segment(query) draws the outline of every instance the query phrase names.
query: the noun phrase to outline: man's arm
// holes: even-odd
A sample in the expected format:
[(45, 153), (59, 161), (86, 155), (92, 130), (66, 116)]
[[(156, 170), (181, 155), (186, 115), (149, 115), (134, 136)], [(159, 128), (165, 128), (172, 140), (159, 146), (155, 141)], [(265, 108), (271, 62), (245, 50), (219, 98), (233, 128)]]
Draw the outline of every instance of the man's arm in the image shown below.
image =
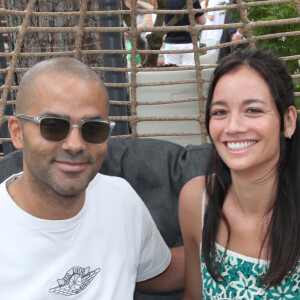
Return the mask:
[(143, 281), (137, 283), (136, 285), (137, 289), (144, 292), (161, 293), (179, 290), (184, 288), (184, 247), (182, 246), (180, 247), (172, 248), (170, 249), (172, 256), (171, 262), (167, 269), (162, 273), (153, 278)]
[[(204, 25), (206, 22), (206, 14), (204, 13), (197, 13), (195, 16), (195, 20), (196, 24), (200, 25)], [(193, 5), (193, 8), (196, 9), (201, 9), (201, 6), (199, 1), (195, 1)]]
[[(231, 35), (231, 41), (235, 41), (240, 40), (243, 38), (243, 32), (244, 32), (243, 28), (238, 28), (236, 32)], [(236, 44), (232, 46), (234, 47), (232, 48), (237, 48), (238, 46), (238, 44)]]
[(206, 22), (206, 17), (204, 13), (203, 15), (196, 17), (195, 22), (197, 23), (195, 24), (204, 25)]

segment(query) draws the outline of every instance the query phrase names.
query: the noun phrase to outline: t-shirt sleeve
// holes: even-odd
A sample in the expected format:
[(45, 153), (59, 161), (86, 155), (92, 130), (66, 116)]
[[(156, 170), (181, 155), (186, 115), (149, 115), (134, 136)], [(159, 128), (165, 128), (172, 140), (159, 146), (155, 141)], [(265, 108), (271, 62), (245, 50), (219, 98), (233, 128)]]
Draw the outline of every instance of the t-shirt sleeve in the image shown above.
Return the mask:
[[(200, 5), (199, 1), (195, 1), (194, 5), (193, 3), (193, 8), (196, 9), (201, 9), (201, 5)], [(200, 13), (195, 14), (195, 18), (196, 18), (203, 15), (205, 13), (202, 12)]]
[(148, 210), (142, 201), (141, 205), (142, 207), (142, 220), (141, 243), (141, 248), (139, 264), (137, 274), (137, 282), (143, 281), (149, 279), (158, 275), (164, 271), (169, 265), (171, 261), (171, 253), (168, 247), (162, 237)]
[[(213, 8), (218, 6), (221, 5), (222, 5), (222, 1), (218, 0), (209, 0), (208, 5), (207, 7), (209, 8)], [(216, 14), (219, 11), (211, 11), (207, 12), (207, 14), (212, 16)]]

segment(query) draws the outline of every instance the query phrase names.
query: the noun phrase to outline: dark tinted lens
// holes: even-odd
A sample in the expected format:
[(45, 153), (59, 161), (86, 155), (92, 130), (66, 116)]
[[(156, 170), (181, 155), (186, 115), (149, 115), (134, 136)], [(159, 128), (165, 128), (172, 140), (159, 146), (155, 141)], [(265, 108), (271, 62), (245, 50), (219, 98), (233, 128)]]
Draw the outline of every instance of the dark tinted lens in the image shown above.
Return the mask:
[(41, 135), (45, 140), (52, 141), (60, 141), (64, 140), (67, 136), (69, 132), (70, 128), (70, 123), (66, 120), (56, 118), (46, 117), (48, 118), (43, 118), (40, 123), (40, 131)]
[(110, 130), (110, 126), (109, 123), (100, 121), (87, 121), (82, 124), (82, 129), (81, 127), (82, 133), (82, 138), (88, 143), (99, 144), (103, 143), (108, 139)]

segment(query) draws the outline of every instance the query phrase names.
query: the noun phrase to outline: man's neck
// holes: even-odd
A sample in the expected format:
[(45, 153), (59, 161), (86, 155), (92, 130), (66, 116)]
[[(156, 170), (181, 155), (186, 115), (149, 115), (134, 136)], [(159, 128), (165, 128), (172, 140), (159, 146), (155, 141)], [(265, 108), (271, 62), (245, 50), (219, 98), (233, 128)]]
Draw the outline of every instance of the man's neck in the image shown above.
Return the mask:
[(57, 194), (52, 188), (40, 182), (40, 184), (28, 183), (25, 179), (23, 174), (21, 177), (7, 186), (8, 193), (16, 204), (22, 209), (33, 216), (41, 219), (54, 220), (63, 220), (71, 218), (77, 215), (83, 207), (85, 200), (85, 191), (78, 195), (70, 196), (65, 196)]

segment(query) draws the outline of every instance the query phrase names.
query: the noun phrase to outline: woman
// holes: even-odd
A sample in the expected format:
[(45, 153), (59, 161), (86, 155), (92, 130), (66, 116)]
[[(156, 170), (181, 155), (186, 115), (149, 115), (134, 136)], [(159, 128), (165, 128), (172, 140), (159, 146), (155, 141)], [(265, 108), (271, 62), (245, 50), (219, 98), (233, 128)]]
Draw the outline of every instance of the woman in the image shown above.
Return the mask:
[(181, 191), (179, 207), (180, 223), (184, 240), (186, 268), (186, 286), (184, 299), (300, 299), (300, 193), (299, 189), (300, 177), (300, 143), (299, 120), (294, 100), (294, 88), (293, 81), (282, 61), (270, 53), (258, 49), (236, 53), (223, 59), (214, 72), (206, 106), (206, 126), (214, 148), (214, 174), (195, 178), (187, 183)]

